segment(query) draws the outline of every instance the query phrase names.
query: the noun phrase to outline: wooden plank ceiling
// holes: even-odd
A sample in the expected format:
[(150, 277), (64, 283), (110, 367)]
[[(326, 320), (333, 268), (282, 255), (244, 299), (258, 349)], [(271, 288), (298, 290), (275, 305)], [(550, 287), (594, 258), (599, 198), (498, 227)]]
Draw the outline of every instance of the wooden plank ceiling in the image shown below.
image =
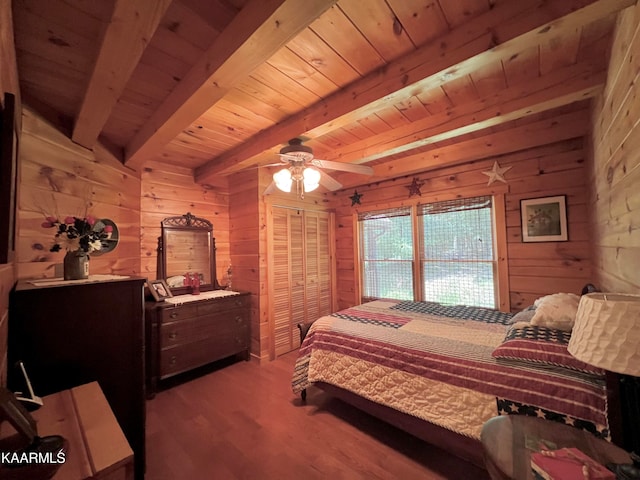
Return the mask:
[[(54, 112), (68, 123), (72, 140), (91, 149), (100, 141), (119, 153), (124, 163), (138, 170), (150, 159), (193, 169), (195, 180), (204, 184), (213, 177), (278, 161), (277, 152), (290, 138), (303, 136), (317, 158), (374, 166), (374, 180), (482, 158), (506, 151), (478, 147), (486, 138), (512, 134), (513, 129), (533, 128), (551, 118), (563, 118), (568, 126), (557, 138), (584, 135), (588, 124), (570, 115), (604, 86), (611, 35), (618, 13), (636, 0), (105, 0), (13, 0), (18, 67), (24, 104)], [(373, 178), (345, 173), (337, 176), (346, 187), (370, 182)], [(505, 149), (527, 148), (512, 140)]]

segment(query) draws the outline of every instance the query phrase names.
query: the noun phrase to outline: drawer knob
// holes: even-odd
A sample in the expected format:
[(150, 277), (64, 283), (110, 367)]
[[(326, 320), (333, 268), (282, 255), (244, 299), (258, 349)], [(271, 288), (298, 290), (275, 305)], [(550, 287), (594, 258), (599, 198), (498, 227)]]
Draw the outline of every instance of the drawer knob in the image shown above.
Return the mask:
[(238, 324), (242, 322), (242, 317), (238, 315), (238, 316), (235, 317), (236, 324), (237, 322)]
[(236, 301), (235, 299), (235, 303), (237, 306), (241, 306), (242, 304), (242, 300), (237, 299)]
[(175, 340), (177, 338), (178, 334), (175, 332), (171, 332), (169, 335), (169, 339), (171, 340)]
[(169, 317), (173, 319), (178, 317), (178, 313), (177, 312), (173, 312), (169, 315), (171, 316)]
[(172, 356), (170, 359), (169, 363), (172, 367), (173, 366), (176, 364), (177, 360), (176, 356)]

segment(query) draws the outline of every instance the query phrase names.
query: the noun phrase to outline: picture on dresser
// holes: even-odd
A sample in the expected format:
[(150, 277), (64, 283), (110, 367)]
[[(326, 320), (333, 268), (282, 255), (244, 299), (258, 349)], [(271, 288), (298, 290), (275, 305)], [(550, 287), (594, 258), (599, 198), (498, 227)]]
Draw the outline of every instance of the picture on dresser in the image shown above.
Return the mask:
[(165, 280), (161, 279), (156, 280), (148, 281), (146, 285), (150, 292), (156, 302), (164, 301), (164, 299), (168, 298), (173, 297), (173, 295)]

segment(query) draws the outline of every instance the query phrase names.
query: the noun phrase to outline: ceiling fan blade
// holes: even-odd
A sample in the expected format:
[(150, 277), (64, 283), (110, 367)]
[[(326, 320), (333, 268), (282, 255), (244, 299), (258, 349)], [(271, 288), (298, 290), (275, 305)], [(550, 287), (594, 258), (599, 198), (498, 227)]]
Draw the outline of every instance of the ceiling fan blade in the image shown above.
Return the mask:
[(370, 166), (361, 165), (317, 159), (312, 159), (309, 163), (317, 167), (322, 168), (339, 171), (343, 171), (352, 173), (368, 175), (373, 175), (373, 170)]
[(289, 162), (284, 161), (280, 161), (282, 162), (267, 164), (263, 165), (259, 165), (259, 167), (263, 167), (282, 166), (287, 166)]
[(341, 189), (343, 185), (339, 182), (324, 172), (322, 172), (319, 182), (321, 185), (331, 191), (335, 191)]

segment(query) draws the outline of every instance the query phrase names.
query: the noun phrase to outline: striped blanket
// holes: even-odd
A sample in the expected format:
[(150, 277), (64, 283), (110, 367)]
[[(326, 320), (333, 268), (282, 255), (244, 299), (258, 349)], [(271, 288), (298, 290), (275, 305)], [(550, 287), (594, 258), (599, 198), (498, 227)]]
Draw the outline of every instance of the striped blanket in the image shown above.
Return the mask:
[(470, 437), (479, 438), (482, 425), (490, 418), (498, 414), (521, 413), (539, 416), (583, 427), (604, 438), (609, 438), (606, 410), (606, 389), (603, 377), (559, 367), (496, 359), (490, 354), (505, 339), (507, 318), (489, 314), (487, 319), (467, 314), (466, 319), (454, 318), (445, 311), (434, 312), (419, 302), (412, 306), (406, 302), (374, 301), (321, 318), (314, 322), (301, 346), (295, 368), (292, 383), (294, 393), (298, 393), (315, 382), (329, 383), (373, 401)]

